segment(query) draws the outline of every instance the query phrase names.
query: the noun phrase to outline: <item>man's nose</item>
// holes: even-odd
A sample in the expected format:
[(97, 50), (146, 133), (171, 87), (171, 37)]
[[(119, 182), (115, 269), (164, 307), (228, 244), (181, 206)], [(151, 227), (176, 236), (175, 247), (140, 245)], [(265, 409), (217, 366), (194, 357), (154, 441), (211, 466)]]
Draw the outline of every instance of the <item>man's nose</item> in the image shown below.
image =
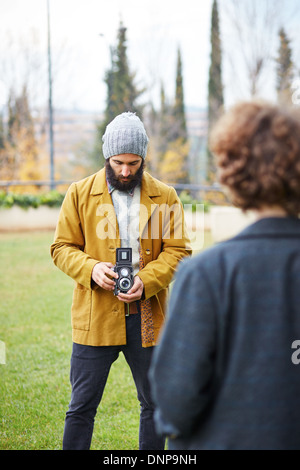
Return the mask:
[(128, 177), (130, 174), (130, 170), (128, 166), (126, 165), (125, 164), (122, 168), (122, 176), (124, 177)]

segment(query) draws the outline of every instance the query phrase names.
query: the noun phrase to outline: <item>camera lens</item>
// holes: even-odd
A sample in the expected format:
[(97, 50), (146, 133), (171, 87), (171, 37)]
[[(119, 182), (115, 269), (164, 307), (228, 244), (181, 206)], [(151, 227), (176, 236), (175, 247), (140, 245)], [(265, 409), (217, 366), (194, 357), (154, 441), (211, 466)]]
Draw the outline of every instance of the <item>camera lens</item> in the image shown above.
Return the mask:
[(120, 270), (120, 274), (124, 277), (130, 276), (129, 275), (129, 270), (127, 268), (123, 268)]
[(128, 290), (130, 288), (131, 284), (130, 280), (128, 278), (124, 278), (120, 280), (119, 285), (120, 283), (120, 288), (124, 290)]

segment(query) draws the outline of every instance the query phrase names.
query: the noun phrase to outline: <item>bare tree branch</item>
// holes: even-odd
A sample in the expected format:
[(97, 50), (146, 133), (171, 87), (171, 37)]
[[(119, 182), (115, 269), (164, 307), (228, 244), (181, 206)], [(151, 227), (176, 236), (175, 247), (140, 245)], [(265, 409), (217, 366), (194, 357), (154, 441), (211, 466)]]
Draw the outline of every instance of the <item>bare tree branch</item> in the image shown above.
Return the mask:
[(226, 56), (229, 66), (233, 68), (236, 79), (239, 84), (236, 89), (244, 88), (247, 94), (251, 96), (259, 95), (264, 88), (268, 74), (274, 67), (274, 53), (277, 47), (278, 31), (283, 21), (287, 21), (291, 13), (291, 8), (287, 8), (289, 0), (223, 0), (221, 5), (224, 16), (225, 30), (227, 28), (224, 44), (228, 44), (228, 38), (230, 44), (234, 44), (234, 49), (227, 52)]

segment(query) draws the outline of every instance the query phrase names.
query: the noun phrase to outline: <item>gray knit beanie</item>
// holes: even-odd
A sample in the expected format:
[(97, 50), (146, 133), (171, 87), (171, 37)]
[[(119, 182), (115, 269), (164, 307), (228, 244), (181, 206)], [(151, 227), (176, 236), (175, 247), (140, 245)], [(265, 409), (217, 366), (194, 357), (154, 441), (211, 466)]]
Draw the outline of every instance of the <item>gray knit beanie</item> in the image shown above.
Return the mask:
[(148, 139), (144, 126), (142, 122), (135, 113), (129, 112), (125, 112), (116, 117), (107, 125), (105, 133), (102, 138), (103, 144), (103, 153), (105, 160), (113, 156), (128, 153), (139, 155), (144, 159), (146, 156), (147, 151)]

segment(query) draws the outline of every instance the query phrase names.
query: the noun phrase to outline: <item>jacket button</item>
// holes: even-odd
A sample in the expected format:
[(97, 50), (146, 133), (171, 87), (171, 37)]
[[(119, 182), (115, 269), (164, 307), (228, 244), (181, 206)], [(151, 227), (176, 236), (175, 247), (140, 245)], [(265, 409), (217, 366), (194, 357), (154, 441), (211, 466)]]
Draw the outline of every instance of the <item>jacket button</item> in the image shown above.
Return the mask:
[(147, 254), (145, 255), (150, 255), (151, 253), (150, 249), (146, 249), (145, 253)]

